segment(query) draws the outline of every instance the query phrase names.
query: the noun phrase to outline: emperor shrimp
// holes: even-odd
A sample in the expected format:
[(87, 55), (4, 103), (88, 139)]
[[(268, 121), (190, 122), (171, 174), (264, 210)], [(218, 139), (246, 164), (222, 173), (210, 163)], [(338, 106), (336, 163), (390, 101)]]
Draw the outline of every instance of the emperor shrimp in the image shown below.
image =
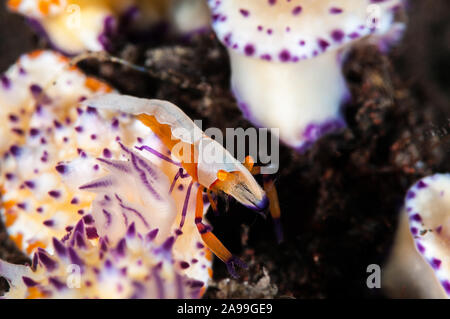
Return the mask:
[[(252, 209), (259, 211), (265, 210), (269, 204), (267, 194), (256, 181), (250, 171), (253, 167), (253, 160), (247, 156), (244, 165), (238, 161), (222, 146), (216, 141), (207, 136), (182, 110), (175, 105), (167, 101), (157, 100), (151, 100), (116, 94), (106, 94), (81, 102), (86, 106), (117, 111), (132, 114), (154, 132), (179, 162), (176, 162), (170, 158), (145, 145), (137, 148), (140, 150), (149, 152), (181, 168), (174, 179), (172, 186), (181, 178), (191, 177), (179, 229), (181, 233), (184, 225), (188, 201), (194, 183), (198, 183), (196, 201), (195, 223), (200, 234), (207, 247), (220, 259), (226, 263), (229, 273), (236, 277), (235, 265), (246, 267), (246, 265), (235, 256), (230, 253), (212, 232), (210, 227), (203, 223), (202, 197), (204, 188), (209, 193), (222, 191), (236, 199), (240, 203)], [(278, 221), (280, 215), (274, 183), (267, 180), (265, 185), (270, 197), (273, 201), (270, 208), (273, 218)], [(206, 153), (215, 155), (208, 157)]]

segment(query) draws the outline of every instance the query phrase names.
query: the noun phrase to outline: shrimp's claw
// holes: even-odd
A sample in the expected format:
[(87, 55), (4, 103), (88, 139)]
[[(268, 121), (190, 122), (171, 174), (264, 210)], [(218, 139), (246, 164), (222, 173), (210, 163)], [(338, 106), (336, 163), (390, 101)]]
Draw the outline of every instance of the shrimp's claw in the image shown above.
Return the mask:
[(239, 276), (236, 271), (235, 266), (236, 266), (240, 267), (244, 269), (248, 269), (248, 265), (240, 259), (237, 257), (233, 255), (226, 262), (227, 269), (231, 276), (236, 279), (240, 277)]

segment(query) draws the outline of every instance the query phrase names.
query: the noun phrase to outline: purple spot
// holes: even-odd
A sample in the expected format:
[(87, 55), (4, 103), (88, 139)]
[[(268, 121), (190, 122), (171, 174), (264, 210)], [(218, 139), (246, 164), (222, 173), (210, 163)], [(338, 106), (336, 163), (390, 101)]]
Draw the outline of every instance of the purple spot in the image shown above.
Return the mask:
[(0, 78), (1, 83), (4, 89), (9, 89), (11, 86), (11, 82), (9, 78), (4, 75), (3, 74)]
[(129, 226), (129, 227), (127, 231), (127, 236), (131, 238), (133, 238), (136, 234), (136, 230), (134, 222)]
[(447, 294), (450, 294), (450, 281), (446, 280), (444, 281), (441, 282), (441, 283)]
[(53, 286), (58, 290), (61, 290), (65, 288), (66, 286), (65, 284), (58, 279), (54, 277), (50, 277), (49, 279), (49, 283)]
[(112, 123), (113, 128), (118, 128), (119, 126), (119, 120), (117, 118), (113, 118)]
[(94, 221), (93, 217), (91, 216), (93, 215), (87, 215), (83, 217), (83, 219), (84, 223), (88, 225), (93, 223)]
[(158, 233), (158, 229), (155, 229), (151, 231), (146, 235), (146, 239), (149, 241), (152, 241), (155, 237), (156, 239), (156, 237)]
[(435, 269), (437, 269), (435, 270), (439, 269), (442, 263), (442, 261), (441, 260), (436, 258), (432, 258), (431, 262), (431, 266)]
[(350, 39), (355, 39), (360, 37), (360, 34), (356, 32), (353, 32), (348, 35)]
[(66, 254), (66, 250), (65, 246), (58, 240), (59, 239), (53, 238), (53, 246), (56, 252), (59, 256), (65, 256)]
[(245, 54), (248, 56), (253, 56), (255, 52), (255, 49), (253, 45), (251, 44), (247, 44), (244, 49)]
[(417, 184), (417, 187), (420, 189), (426, 188), (428, 186), (425, 182), (421, 181), (420, 180)]
[(59, 121), (55, 120), (54, 119), (53, 123), (56, 129), (58, 129), (62, 128), (62, 125)]
[(279, 59), (283, 62), (286, 62), (290, 60), (291, 56), (290, 52), (287, 50), (282, 50), (279, 55)]
[(54, 226), (54, 221), (52, 220), (47, 220), (43, 222), (44, 225), (50, 227)]
[(61, 195), (60, 191), (56, 190), (52, 190), (48, 192), (49, 195), (54, 198), (59, 198)]
[(110, 150), (106, 148), (103, 150), (103, 156), (107, 158), (111, 158), (112, 156), (112, 154)]
[(184, 261), (182, 261), (180, 262), (180, 266), (182, 269), (186, 269), (190, 267), (189, 263)]
[(14, 122), (14, 123), (19, 121), (19, 120), (18, 116), (14, 114), (10, 114), (9, 116), (9, 120), (12, 122)]
[(84, 264), (84, 263), (72, 247), (69, 247), (69, 257), (72, 263), (75, 264), (79, 265), (81, 268)]
[(297, 6), (292, 10), (292, 14), (295, 15), (297, 15), (301, 13), (302, 12), (302, 8), (301, 6)]
[(343, 31), (341, 30), (334, 30), (331, 34), (331, 36), (335, 42), (336, 42), (340, 43), (343, 39), (345, 35)]
[(425, 251), (425, 247), (419, 243), (417, 243), (417, 248), (419, 252), (423, 254)]
[(125, 255), (125, 251), (127, 247), (126, 244), (126, 240), (123, 238), (122, 238), (117, 245), (116, 250), (118, 254), (118, 255), (123, 256)]
[(196, 245), (198, 249), (203, 249), (205, 247), (201, 242), (197, 242), (197, 243)]
[(37, 285), (39, 284), (32, 279), (28, 277), (24, 276), (23, 275), (22, 279), (24, 283), (27, 287), (33, 287)]
[(32, 94), (35, 98), (39, 96), (42, 92), (43, 91), (41, 87), (40, 86), (36, 84), (32, 84), (30, 87), (30, 90)]
[(95, 227), (87, 227), (86, 230), (86, 234), (89, 240), (90, 239), (94, 239), (99, 237), (99, 236)]
[(57, 263), (46, 254), (45, 251), (39, 250), (37, 254), (39, 259), (42, 263), (49, 271), (53, 271), (57, 266)]
[(333, 14), (340, 14), (344, 11), (340, 8), (336, 7), (332, 7), (331, 9), (330, 7), (330, 13)]
[(62, 164), (58, 165), (54, 168), (56, 169), (58, 173), (63, 174), (67, 173), (68, 171), (68, 167), (65, 165)]
[(412, 199), (416, 197), (416, 195), (413, 191), (409, 191), (407, 194), (407, 198), (406, 196), (407, 199)]
[(249, 12), (248, 10), (244, 9), (240, 9), (239, 12), (240, 12), (242, 16), (247, 17), (248, 17), (250, 13)]
[(88, 114), (97, 114), (97, 109), (93, 107), (89, 106), (88, 106), (86, 110)]
[(10, 151), (13, 156), (16, 157), (20, 156), (21, 152), (21, 148), (20, 147), (16, 145), (12, 145), (10, 148)]
[(329, 42), (323, 39), (318, 39), (318, 44), (321, 50), (324, 51), (328, 48), (330, 44), (329, 43)]
[(33, 189), (35, 187), (35, 183), (32, 181), (25, 181), (24, 183), (28, 188)]
[(30, 135), (33, 137), (37, 136), (37, 134), (38, 136), (40, 132), (39, 129), (35, 128), (31, 128), (30, 131)]

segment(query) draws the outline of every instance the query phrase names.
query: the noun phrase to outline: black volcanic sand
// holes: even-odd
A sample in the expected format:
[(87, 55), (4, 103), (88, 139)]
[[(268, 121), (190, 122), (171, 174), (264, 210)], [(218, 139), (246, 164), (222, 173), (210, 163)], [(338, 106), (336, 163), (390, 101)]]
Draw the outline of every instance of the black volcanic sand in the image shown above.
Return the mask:
[[(406, 190), (418, 179), (433, 172), (450, 171), (448, 134), (450, 106), (450, 59), (450, 3), (446, 0), (422, 1), (410, 1), (409, 16), (409, 27), (403, 42), (387, 56), (381, 56), (373, 46), (359, 47), (352, 51), (345, 66), (345, 73), (354, 99), (344, 109), (348, 128), (341, 133), (323, 138), (309, 151), (302, 155), (282, 146), (280, 152), (280, 169), (275, 177), (280, 199), (285, 240), (280, 246), (276, 242), (270, 217), (266, 219), (232, 201), (220, 200), (221, 215), (215, 216), (211, 211), (207, 214), (216, 234), (230, 250), (240, 256), (250, 266), (248, 271), (240, 271), (240, 280), (230, 280), (224, 264), (216, 260), (214, 266), (214, 282), (205, 294), (206, 298), (255, 297), (300, 298), (384, 298), (381, 290), (371, 290), (366, 287), (366, 269), (369, 264), (383, 264), (389, 254), (396, 228), (397, 218)], [(164, 39), (150, 46), (117, 42), (114, 54), (135, 63), (148, 66), (149, 74), (141, 74), (107, 62), (89, 61), (80, 64), (83, 69), (108, 81), (125, 93), (143, 97), (167, 99), (178, 105), (194, 119), (203, 119), (203, 127), (217, 127), (223, 130), (228, 127), (251, 127), (250, 123), (243, 119), (229, 90), (229, 66), (226, 52), (210, 32), (190, 40)], [(25, 262), (26, 258), (16, 250), (0, 227), (0, 257), (13, 262)], [(3, 41), (11, 36), (3, 29), (0, 19), (0, 67), (4, 68), (11, 63), (11, 56), (3, 51), (19, 53), (21, 45), (10, 41), (11, 48), (6, 47)], [(18, 32), (24, 30), (22, 45), (27, 48), (32, 42), (36, 48), (45, 45), (37, 42), (17, 20), (0, 12), (0, 16), (16, 23)]]

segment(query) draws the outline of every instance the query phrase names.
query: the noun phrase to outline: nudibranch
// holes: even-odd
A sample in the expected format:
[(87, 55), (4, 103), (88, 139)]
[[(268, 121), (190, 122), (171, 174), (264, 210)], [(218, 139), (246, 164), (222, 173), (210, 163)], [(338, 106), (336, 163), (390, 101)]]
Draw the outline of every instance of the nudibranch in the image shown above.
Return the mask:
[[(77, 169), (81, 169), (81, 183), (93, 179), (100, 173), (95, 158), (101, 156), (103, 151), (110, 145), (116, 136), (112, 127), (113, 115), (102, 120), (94, 111), (75, 107), (80, 99), (112, 90), (109, 86), (95, 79), (86, 76), (76, 69), (69, 68), (69, 61), (61, 55), (50, 51), (36, 51), (21, 57), (2, 77), (3, 82), (8, 84), (0, 88), (0, 99), (2, 106), (0, 110), (1, 134), (0, 150), (1, 154), (0, 173), (0, 184), (2, 188), (2, 211), (5, 224), (18, 247), (29, 254), (37, 247), (45, 248), (53, 236), (59, 238), (65, 235), (67, 227), (73, 226), (95, 195), (77, 197), (77, 186), (68, 184), (63, 180), (70, 170), (66, 162), (72, 161)], [(99, 149), (99, 145), (106, 147)]]
[(88, 50), (93, 51), (109, 50), (112, 44), (119, 34), (128, 32), (149, 33), (160, 25), (170, 24), (170, 28), (179, 34), (189, 33), (209, 26), (210, 20), (208, 8), (202, 0), (189, 1), (189, 5), (180, 0), (98, 0), (94, 1), (80, 0), (8, 0), (8, 8), (27, 17), (31, 25), (42, 35), (47, 38), (54, 48), (67, 54), (74, 55)]
[(383, 285), (392, 296), (397, 297), (444, 298), (450, 298), (450, 174), (437, 174), (423, 178), (411, 187), (406, 196), (404, 208), (400, 219), (399, 228), (395, 244), (385, 271), (385, 276), (383, 280)]
[[(187, 172), (187, 177), (191, 177), (190, 189), (195, 181), (201, 186), (197, 188), (195, 220), (194, 221), (203, 240), (211, 251), (226, 264), (231, 275), (235, 275), (234, 265), (245, 266), (239, 259), (231, 254), (212, 233), (210, 228), (203, 223), (202, 194), (203, 189), (216, 192), (222, 191), (230, 195), (242, 204), (259, 211), (266, 209), (268, 202), (266, 194), (253, 177), (248, 168), (235, 159), (223, 146), (208, 136), (178, 107), (167, 101), (145, 99), (111, 93), (94, 97), (82, 102), (85, 106), (128, 113), (133, 115), (153, 131), (170, 151), (172, 156), (179, 160), (178, 164)], [(161, 157), (159, 153), (146, 145), (138, 149), (147, 151)], [(184, 214), (180, 224), (180, 232), (185, 224)], [(171, 158), (166, 160), (172, 162)]]
[(107, 237), (100, 237), (97, 243), (91, 243), (87, 226), (88, 220), (85, 215), (76, 225), (71, 235), (63, 241), (53, 238), (52, 242), (54, 254), (50, 254), (43, 249), (39, 249), (34, 253), (32, 266), (14, 265), (0, 260), (0, 275), (6, 278), (10, 285), (10, 291), (2, 298), (12, 298), (17, 299), (32, 298), (81, 299), (104, 299), (111, 298), (118, 299), (129, 298), (152, 299), (173, 298), (182, 299), (199, 297), (204, 283), (191, 279), (181, 273), (183, 269), (179, 263), (175, 263), (172, 255), (173, 237), (169, 237), (163, 244), (156, 244), (154, 240), (154, 231), (150, 231), (144, 236), (137, 232), (134, 223), (130, 224), (125, 234), (116, 244), (112, 244)]
[(178, 34), (187, 35), (207, 29), (209, 29), (211, 24), (211, 16), (207, 4), (205, 0), (173, 0), (170, 18), (170, 23), (173, 28)]
[[(150, 161), (135, 151), (119, 143), (124, 155), (122, 160), (100, 159), (102, 166), (107, 170), (108, 174), (80, 186), (79, 189), (95, 193), (96, 197), (91, 206), (92, 215), (97, 232), (100, 237), (106, 237), (111, 243), (116, 244), (127, 233), (127, 229), (132, 223), (137, 233), (142, 234), (153, 232), (155, 244), (161, 244), (174, 236), (173, 256), (182, 269), (182, 273), (206, 285), (211, 275), (211, 252), (205, 248), (195, 226), (194, 219), (195, 198), (186, 197), (192, 187), (187, 180), (176, 180), (176, 184), (170, 181), (169, 177), (174, 181), (179, 168), (169, 165), (162, 167), (165, 162)], [(199, 204), (203, 212), (209, 207), (202, 200)], [(186, 226), (180, 231), (179, 226), (184, 215)], [(156, 143), (146, 145), (146, 146), (162, 150)]]
[[(132, 116), (118, 112), (79, 105), (81, 100), (113, 91), (111, 87), (93, 78), (88, 77), (69, 65), (69, 61), (59, 54), (51, 51), (38, 51), (24, 56), (1, 77), (3, 85), (0, 89), (2, 131), (0, 171), (0, 184), (2, 188), (2, 217), (8, 232), (19, 248), (30, 255), (39, 247), (53, 253), (51, 243), (53, 237), (61, 239), (71, 232), (80, 217), (97, 214), (92, 208), (102, 207), (99, 201), (122, 199), (121, 209), (132, 209), (128, 215), (140, 215), (146, 219), (151, 218), (152, 222), (145, 222), (143, 229), (136, 219), (135, 224), (138, 231), (146, 231), (147, 226), (157, 228), (159, 233), (154, 240), (158, 244), (167, 239), (177, 227), (182, 215), (193, 222), (196, 206), (191, 200), (186, 207), (185, 199), (190, 187), (184, 179), (177, 182), (176, 189), (171, 190), (168, 180), (173, 181), (179, 172), (179, 167), (170, 166), (149, 154), (142, 152), (141, 156), (130, 151), (145, 145), (168, 155), (168, 151), (158, 138), (143, 124)], [(183, 228), (183, 236), (177, 236), (173, 249), (174, 255), (189, 276), (205, 283), (211, 275), (211, 253), (203, 244), (196, 228), (192, 226)], [(139, 184), (142, 178), (149, 180), (156, 174), (164, 202), (151, 205), (148, 198), (140, 191), (148, 186)], [(100, 196), (93, 193), (92, 182), (103, 178), (119, 181), (115, 186), (113, 194), (106, 190)], [(86, 225), (87, 234), (94, 241), (99, 232), (104, 235), (100, 216), (97, 224)], [(152, 168), (152, 173), (140, 172), (137, 176), (129, 166), (135, 158), (138, 162), (137, 167)], [(116, 228), (115, 232), (107, 234), (112, 244), (117, 236), (124, 236), (125, 228), (121, 232)], [(112, 217), (119, 214), (122, 219), (122, 210), (108, 209)], [(139, 185), (140, 190), (129, 191), (129, 185)], [(122, 166), (129, 174), (114, 169)], [(151, 157), (152, 163), (146, 161), (145, 156)], [(98, 185), (96, 192), (104, 189)], [(127, 217), (131, 224), (133, 217)], [(200, 208), (206, 210), (209, 205)]]
[(349, 48), (360, 40), (375, 37), (381, 41), (384, 34), (392, 38), (392, 29), (401, 30), (404, 25), (395, 21), (396, 13), (403, 5), (403, 0), (348, 0), (344, 1), (328, 0), (315, 1), (265, 0), (258, 1), (246, 0), (208, 0), (212, 15), (214, 29), (219, 39), (228, 49), (232, 71), (231, 86), (243, 114), (256, 125), (271, 128), (279, 128), (281, 140), (292, 147), (303, 150), (327, 133), (335, 131), (345, 126), (340, 110), (341, 106), (349, 97), (349, 92), (341, 69), (345, 55)]

